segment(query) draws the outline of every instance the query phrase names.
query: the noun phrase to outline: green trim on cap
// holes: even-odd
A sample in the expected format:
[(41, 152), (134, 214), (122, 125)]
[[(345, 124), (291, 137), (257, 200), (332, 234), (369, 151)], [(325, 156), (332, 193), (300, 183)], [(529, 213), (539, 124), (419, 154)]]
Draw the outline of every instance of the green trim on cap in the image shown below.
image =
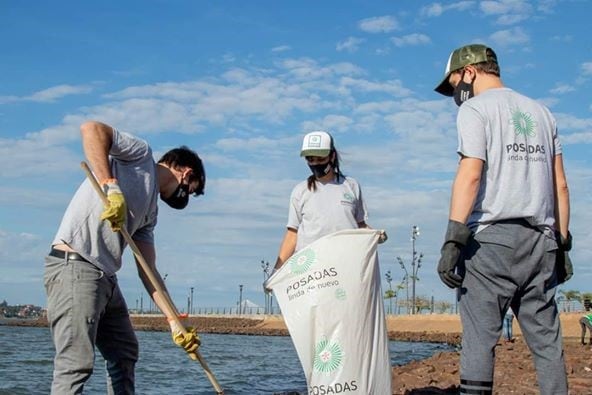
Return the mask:
[(320, 157), (324, 157), (328, 156), (331, 152), (331, 150), (329, 149), (309, 149), (307, 150), (303, 150), (300, 155), (301, 157), (310, 156)]
[(448, 81), (450, 74), (468, 65), (475, 64), (488, 61), (486, 50), (490, 48), (481, 44), (471, 44), (454, 50), (451, 54), (448, 61), (445, 72), (445, 76), (438, 86), (435, 89), (436, 92), (446, 96), (453, 96), (454, 89)]

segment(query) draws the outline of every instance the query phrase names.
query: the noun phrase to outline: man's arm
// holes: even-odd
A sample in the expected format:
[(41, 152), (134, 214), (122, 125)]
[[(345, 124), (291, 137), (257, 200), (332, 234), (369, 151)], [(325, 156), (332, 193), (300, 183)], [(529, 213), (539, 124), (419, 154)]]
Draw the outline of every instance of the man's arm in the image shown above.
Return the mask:
[(113, 128), (106, 124), (94, 121), (89, 121), (82, 124), (80, 128), (84, 153), (96, 177), (101, 185), (107, 180), (112, 178), (112, 175), (109, 163), (109, 153), (113, 140)]
[(462, 157), (460, 161), (455, 179), (453, 183), (448, 224), (437, 269), (442, 282), (450, 288), (459, 288), (462, 284), (463, 278), (460, 274), (456, 273), (456, 269), (462, 249), (470, 239), (471, 231), (466, 224), (474, 206), (479, 189), (481, 176), (483, 165), (483, 161), (479, 159), (466, 157)]
[(288, 227), (284, 236), (274, 268), (274, 270), (279, 269), (290, 256), (294, 253), (297, 241), (297, 230)]
[(554, 176), (555, 210), (555, 214), (556, 228), (566, 240), (568, 236), (570, 211), (569, 194), (568, 186), (563, 165), (562, 156), (561, 154), (554, 157)]
[(453, 183), (450, 207), (449, 219), (466, 224), (471, 213), (479, 190), (481, 177), (483, 166), (483, 160), (475, 158), (463, 157), (460, 161), (455, 179)]

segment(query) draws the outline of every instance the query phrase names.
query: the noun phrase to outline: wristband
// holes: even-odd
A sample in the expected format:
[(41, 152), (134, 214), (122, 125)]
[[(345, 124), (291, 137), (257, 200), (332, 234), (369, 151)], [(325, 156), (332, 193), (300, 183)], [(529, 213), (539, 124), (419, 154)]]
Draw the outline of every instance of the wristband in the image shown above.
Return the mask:
[[(186, 313), (180, 313), (178, 317), (179, 320), (183, 319), (188, 317), (188, 314)], [(175, 320), (175, 318), (168, 318), (167, 316), (167, 321), (170, 322), (174, 322)]]
[(104, 179), (101, 183), (101, 186), (105, 186), (107, 184), (117, 184), (118, 182), (119, 181), (115, 178), (106, 178), (108, 179)]

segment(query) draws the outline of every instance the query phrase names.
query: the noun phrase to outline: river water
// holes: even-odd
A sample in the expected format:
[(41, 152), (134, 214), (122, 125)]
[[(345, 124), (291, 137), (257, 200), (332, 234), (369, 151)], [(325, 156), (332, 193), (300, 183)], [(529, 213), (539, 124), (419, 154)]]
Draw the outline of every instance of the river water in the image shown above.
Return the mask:
[[(270, 394), (294, 391), (306, 394), (306, 381), (290, 337), (202, 334), (202, 355), (227, 395), (238, 394)], [(49, 393), (52, 374), (53, 347), (48, 328), (0, 326), (0, 395), (32, 395)], [(140, 358), (136, 366), (136, 393), (152, 395), (175, 394), (210, 395), (215, 393), (198, 362), (190, 360), (178, 347), (174, 346), (168, 333), (138, 331), (137, 335), (140, 345)], [(390, 343), (391, 365), (398, 365), (429, 357), (436, 352), (450, 350), (450, 346), (431, 343), (394, 342)], [(85, 394), (106, 394), (104, 362), (97, 352), (94, 374), (85, 386)]]

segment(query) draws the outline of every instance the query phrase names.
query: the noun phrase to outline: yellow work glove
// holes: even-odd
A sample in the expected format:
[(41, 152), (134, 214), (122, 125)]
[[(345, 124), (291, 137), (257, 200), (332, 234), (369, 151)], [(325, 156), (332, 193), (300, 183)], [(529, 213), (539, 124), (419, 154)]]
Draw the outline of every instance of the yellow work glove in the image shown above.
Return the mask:
[[(175, 344), (183, 348), (189, 355), (192, 359), (196, 359), (195, 353), (199, 347), (201, 343), (200, 339), (195, 328), (191, 327), (184, 328), (174, 320), (168, 322), (169, 323), (171, 330), (172, 339)], [(187, 332), (183, 335), (183, 329)]]
[(109, 203), (105, 208), (99, 219), (109, 221), (113, 231), (119, 231), (125, 222), (127, 212), (127, 208), (124, 196), (119, 187), (116, 179), (109, 179), (103, 182), (103, 187), (108, 199)]

